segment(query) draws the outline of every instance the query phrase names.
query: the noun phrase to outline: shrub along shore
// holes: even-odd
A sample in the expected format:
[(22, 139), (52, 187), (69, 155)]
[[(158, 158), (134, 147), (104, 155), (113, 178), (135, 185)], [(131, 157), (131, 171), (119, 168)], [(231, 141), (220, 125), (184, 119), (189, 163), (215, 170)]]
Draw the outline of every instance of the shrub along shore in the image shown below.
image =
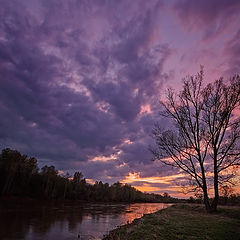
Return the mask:
[(203, 206), (197, 205), (178, 204), (151, 214), (147, 214), (139, 219), (135, 219), (132, 223), (117, 228), (109, 232), (109, 234), (102, 239), (105, 240), (176, 240), (240, 240), (240, 207), (219, 207), (218, 213), (212, 214), (207, 214), (205, 211)]

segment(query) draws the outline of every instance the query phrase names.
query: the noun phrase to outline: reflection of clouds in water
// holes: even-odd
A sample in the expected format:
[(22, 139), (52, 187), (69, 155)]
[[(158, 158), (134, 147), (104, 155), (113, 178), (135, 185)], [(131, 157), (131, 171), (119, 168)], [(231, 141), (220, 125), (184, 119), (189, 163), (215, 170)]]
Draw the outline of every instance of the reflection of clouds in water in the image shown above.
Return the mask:
[(145, 214), (154, 212), (160, 209), (167, 207), (168, 205), (160, 203), (136, 203), (134, 204), (81, 204), (81, 206), (69, 206), (57, 208), (31, 206), (31, 208), (27, 206), (15, 208), (13, 209), (0, 207), (0, 239), (14, 239), (37, 240), (74, 239), (78, 239), (78, 233), (81, 240), (98, 240), (102, 238), (102, 236), (118, 226), (128, 223), (130, 223), (136, 218), (140, 218)]
[[(88, 216), (88, 219), (91, 222), (92, 230), (94, 232), (90, 233), (96, 237), (91, 239), (101, 239), (101, 236), (108, 233), (111, 230), (119, 226), (124, 224), (131, 223), (134, 219), (139, 218), (146, 214), (152, 213), (169, 206), (168, 204), (158, 203), (134, 203), (136, 204), (131, 204), (119, 206), (120, 205), (109, 206), (108, 211), (108, 212), (102, 211), (104, 212), (94, 210), (94, 214), (97, 212), (101, 213), (99, 214), (96, 222), (96, 217), (95, 215)], [(82, 232), (83, 233), (85, 229), (85, 226), (84, 221), (81, 226)], [(94, 216), (93, 218), (89, 218), (89, 217)], [(118, 212), (120, 209), (121, 213)], [(84, 233), (83, 236), (85, 236)]]

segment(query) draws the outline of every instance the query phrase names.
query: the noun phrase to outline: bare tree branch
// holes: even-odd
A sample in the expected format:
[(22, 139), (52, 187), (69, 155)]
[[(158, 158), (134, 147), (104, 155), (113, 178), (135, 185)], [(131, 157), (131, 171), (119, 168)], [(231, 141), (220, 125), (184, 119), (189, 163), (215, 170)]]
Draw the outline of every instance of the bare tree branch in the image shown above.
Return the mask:
[[(229, 181), (234, 175), (226, 175), (224, 171), (232, 167), (240, 165), (240, 119), (234, 113), (240, 105), (240, 76), (235, 76), (230, 79), (230, 84), (224, 84), (222, 77), (213, 83), (208, 84), (205, 88), (203, 85), (203, 69), (201, 68), (200, 72), (195, 76), (188, 76), (183, 81), (183, 90), (176, 94), (172, 89), (168, 89), (166, 102), (161, 102), (164, 110), (161, 114), (162, 117), (166, 117), (171, 119), (176, 126), (171, 130), (163, 131), (157, 124), (153, 130), (153, 134), (156, 144), (156, 148), (151, 150), (156, 160), (159, 160), (165, 164), (180, 169), (188, 175), (191, 181), (195, 181), (197, 188), (201, 188), (203, 192), (205, 206), (208, 211), (216, 210), (219, 196), (218, 190), (219, 184), (223, 184), (224, 180)], [(208, 189), (214, 187), (215, 196), (212, 206), (209, 202)]]

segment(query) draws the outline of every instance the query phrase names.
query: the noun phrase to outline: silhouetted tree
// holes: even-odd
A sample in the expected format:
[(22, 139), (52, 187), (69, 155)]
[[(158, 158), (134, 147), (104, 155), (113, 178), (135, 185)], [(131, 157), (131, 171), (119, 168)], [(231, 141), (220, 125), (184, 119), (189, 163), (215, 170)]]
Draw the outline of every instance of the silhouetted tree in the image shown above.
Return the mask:
[(48, 197), (54, 198), (56, 187), (56, 181), (58, 172), (55, 168), (54, 166), (49, 166), (45, 165), (41, 170), (41, 173), (40, 173), (43, 177), (43, 185), (45, 196)]
[(7, 148), (3, 150), (0, 159), (0, 172), (1, 176), (0, 180), (2, 177), (0, 187), (2, 183), (2, 194), (5, 195), (12, 194), (10, 193), (14, 192), (19, 195), (28, 191), (28, 186), (31, 180), (32, 176), (38, 172), (37, 161), (35, 158), (29, 158), (25, 155), (21, 155), (18, 151)]
[[(131, 186), (126, 184), (125, 185), (118, 182), (110, 186), (108, 183), (104, 183), (101, 181), (97, 182), (93, 185), (87, 183), (81, 172), (75, 172), (73, 178), (67, 173), (60, 175), (54, 166), (46, 166), (42, 167), (40, 173), (38, 168), (36, 159), (22, 154), (16, 150), (7, 149), (2, 149), (2, 154), (0, 154), (0, 193), (5, 196), (25, 196), (43, 199), (63, 199), (87, 201), (98, 201), (105, 202), (109, 201), (122, 202), (136, 202), (134, 201), (143, 202), (166, 201), (166, 199), (160, 195), (148, 194), (142, 193)], [(167, 201), (173, 200), (170, 196)]]
[[(216, 211), (219, 198), (219, 186), (233, 177), (233, 174), (229, 174), (225, 171), (240, 165), (240, 146), (239, 148), (240, 134), (239, 130), (240, 124), (240, 118), (237, 112), (240, 102), (240, 77), (236, 76), (232, 77), (228, 85), (224, 83), (222, 78), (203, 87), (203, 69), (195, 76), (190, 76), (184, 79), (183, 84), (183, 90), (177, 94), (171, 89), (169, 89), (165, 101), (161, 103), (164, 109), (161, 115), (170, 119), (175, 124), (175, 128), (165, 131), (157, 124), (153, 130), (153, 136), (157, 145), (152, 151), (156, 160), (160, 160), (165, 164), (179, 169), (188, 175), (193, 190), (201, 189), (203, 193), (205, 206), (208, 212)], [(209, 192), (212, 187), (215, 196), (211, 204), (209, 200)]]
[(66, 197), (67, 192), (69, 192), (69, 183), (70, 181), (69, 180), (71, 176), (68, 172), (66, 174), (62, 176), (62, 179), (64, 183), (64, 186), (63, 199), (67, 198)]
[(8, 148), (2, 151), (1, 159), (2, 163), (1, 165), (2, 169), (2, 173), (5, 177), (4, 181), (2, 185), (3, 185), (2, 193), (3, 195), (7, 195), (11, 192), (16, 174), (21, 162), (22, 158), (25, 158), (25, 156), (22, 157), (20, 153), (17, 150), (13, 151)]

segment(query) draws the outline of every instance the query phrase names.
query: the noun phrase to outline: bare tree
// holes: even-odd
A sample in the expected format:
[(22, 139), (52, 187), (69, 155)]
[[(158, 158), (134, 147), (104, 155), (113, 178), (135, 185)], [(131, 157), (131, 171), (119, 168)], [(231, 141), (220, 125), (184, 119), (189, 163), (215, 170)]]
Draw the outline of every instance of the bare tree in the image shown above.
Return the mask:
[[(175, 126), (170, 130), (165, 131), (157, 124), (153, 130), (153, 136), (155, 140), (156, 147), (151, 150), (154, 156), (154, 160), (159, 160), (165, 164), (179, 169), (188, 176), (193, 190), (196, 191), (200, 189), (203, 194), (205, 207), (208, 212), (213, 212), (217, 210), (219, 195), (219, 186), (225, 182), (230, 180), (233, 176), (230, 170), (240, 165), (240, 121), (238, 109), (240, 105), (240, 76), (231, 77), (229, 84), (225, 84), (222, 78), (203, 87), (203, 70), (202, 68), (196, 76), (188, 76), (183, 81), (183, 90), (177, 94), (172, 89), (168, 89), (166, 100), (161, 102), (164, 109), (161, 115), (171, 119)], [(211, 203), (209, 198), (211, 191), (214, 197)]]

